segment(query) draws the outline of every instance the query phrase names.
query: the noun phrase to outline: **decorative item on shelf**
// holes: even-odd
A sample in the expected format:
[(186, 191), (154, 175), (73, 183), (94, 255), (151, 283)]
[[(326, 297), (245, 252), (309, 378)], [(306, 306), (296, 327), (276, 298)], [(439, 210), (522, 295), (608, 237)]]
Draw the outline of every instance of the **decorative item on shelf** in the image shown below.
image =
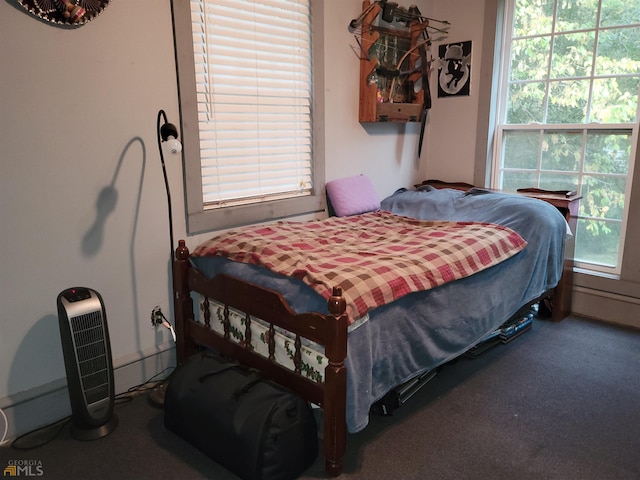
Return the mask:
[(33, 15), (47, 22), (64, 26), (80, 26), (92, 20), (96, 17), (104, 10), (111, 0), (17, 0), (20, 5)]
[[(430, 49), (432, 40), (431, 33), (439, 33), (443, 39), (449, 27), (450, 22), (424, 17), (416, 5), (406, 8), (388, 0), (364, 1), (362, 14), (350, 22), (349, 27), (358, 44), (358, 54), (360, 61), (360, 89), (359, 122), (421, 122), (421, 127), (418, 148), (418, 158), (421, 153), (427, 114), (431, 106), (431, 96), (429, 82), (431, 64)], [(441, 24), (442, 28), (436, 27), (431, 24)]]
[[(430, 107), (429, 74), (431, 60), (429, 54), (433, 32), (445, 34), (450, 22), (424, 17), (416, 5), (406, 8), (385, 0), (371, 2), (364, 0), (362, 14), (350, 22), (349, 28), (354, 35), (358, 44), (358, 53), (360, 60), (360, 104), (359, 121), (364, 122), (420, 122)], [(432, 23), (443, 24), (443, 28), (434, 27)]]

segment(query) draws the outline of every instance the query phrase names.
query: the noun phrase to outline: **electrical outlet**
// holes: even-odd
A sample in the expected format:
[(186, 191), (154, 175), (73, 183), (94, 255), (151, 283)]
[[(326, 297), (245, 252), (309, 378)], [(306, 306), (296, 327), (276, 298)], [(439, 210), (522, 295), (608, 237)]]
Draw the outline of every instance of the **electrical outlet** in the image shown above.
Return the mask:
[(150, 318), (151, 318), (151, 322), (153, 326), (157, 326), (162, 324), (164, 317), (160, 307), (159, 306), (155, 306), (152, 310)]

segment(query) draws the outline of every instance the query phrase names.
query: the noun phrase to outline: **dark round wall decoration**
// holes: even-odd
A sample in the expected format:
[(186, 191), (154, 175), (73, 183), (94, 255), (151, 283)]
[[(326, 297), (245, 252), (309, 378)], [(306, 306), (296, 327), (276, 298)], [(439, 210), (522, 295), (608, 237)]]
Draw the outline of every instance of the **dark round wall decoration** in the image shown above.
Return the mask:
[(111, 0), (17, 0), (28, 12), (45, 21), (55, 24), (66, 26), (80, 26), (92, 20), (96, 17), (104, 10)]

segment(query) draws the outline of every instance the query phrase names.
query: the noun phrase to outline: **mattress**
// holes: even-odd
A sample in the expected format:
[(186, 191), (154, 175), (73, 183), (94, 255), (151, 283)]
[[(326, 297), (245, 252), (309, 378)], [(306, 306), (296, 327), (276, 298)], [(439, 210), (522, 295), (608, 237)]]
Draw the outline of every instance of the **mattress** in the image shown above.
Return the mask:
[[(348, 338), (347, 371), (347, 429), (356, 433), (368, 424), (370, 407), (391, 389), (462, 354), (516, 313), (520, 308), (556, 286), (562, 273), (566, 224), (564, 217), (550, 204), (531, 198), (479, 190), (468, 192), (428, 189), (420, 191), (400, 190), (381, 202), (381, 209), (401, 215), (428, 220), (487, 222), (510, 227), (529, 243), (523, 251), (499, 264), (468, 277), (422, 292), (411, 293), (396, 301), (370, 311), (366, 319), (351, 326)], [(300, 313), (312, 311), (328, 314), (326, 299), (299, 279), (285, 277), (260, 266), (235, 262), (223, 257), (193, 257), (189, 260), (209, 278), (223, 272), (280, 292), (294, 311)], [(304, 354), (307, 363), (318, 360), (312, 369), (322, 370), (323, 354), (305, 343), (309, 351)], [(281, 337), (279, 357), (286, 363), (288, 337)]]

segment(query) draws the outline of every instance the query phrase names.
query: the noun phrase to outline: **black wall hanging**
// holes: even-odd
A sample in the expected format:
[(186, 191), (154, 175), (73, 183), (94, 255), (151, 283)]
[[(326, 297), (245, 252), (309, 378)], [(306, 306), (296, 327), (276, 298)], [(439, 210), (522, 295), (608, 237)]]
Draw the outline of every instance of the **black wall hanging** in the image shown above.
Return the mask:
[(83, 25), (97, 17), (107, 6), (111, 0), (18, 0), (16, 1), (30, 13), (44, 21), (58, 25), (75, 27)]

